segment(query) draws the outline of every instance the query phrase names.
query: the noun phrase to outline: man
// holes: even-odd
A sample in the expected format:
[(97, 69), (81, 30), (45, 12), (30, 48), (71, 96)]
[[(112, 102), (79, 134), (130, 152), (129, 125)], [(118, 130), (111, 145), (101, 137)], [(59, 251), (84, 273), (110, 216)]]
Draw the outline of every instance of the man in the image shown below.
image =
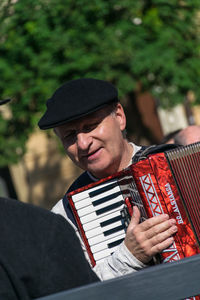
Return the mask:
[(180, 129), (170, 132), (163, 137), (160, 143), (161, 144), (174, 144), (174, 137), (183, 129)]
[[(112, 174), (125, 168), (132, 163), (132, 159), (141, 147), (127, 141), (125, 134), (126, 122), (126, 117), (122, 105), (119, 103), (117, 89), (109, 83), (102, 80), (90, 79), (86, 78), (69, 81), (55, 91), (53, 95), (47, 102), (47, 109), (45, 113), (38, 123), (41, 129), (46, 129), (53, 128), (60, 139), (64, 147), (67, 154), (75, 164), (85, 171), (72, 185), (67, 192), (71, 191)], [(175, 224), (175, 220), (170, 220), (167, 214), (149, 219), (139, 225), (140, 213), (138, 209), (134, 207), (133, 212), (133, 216), (129, 225), (124, 242), (120, 244), (115, 252), (101, 263), (97, 263), (94, 270), (102, 280), (129, 273), (147, 266), (154, 255), (171, 245), (173, 241), (172, 235), (178, 230)], [(54, 212), (62, 215), (66, 218), (71, 220), (75, 225), (75, 221), (68, 203), (66, 195), (53, 209)]]
[(174, 137), (174, 143), (185, 146), (189, 144), (195, 143), (200, 141), (200, 126), (196, 125), (191, 125), (179, 131)]
[[(79, 241), (71, 226), (62, 216), (56, 215), (44, 209), (20, 202), (16, 200), (8, 199), (0, 197), (0, 295), (0, 299), (7, 300), (25, 300), (37, 298), (62, 291), (93, 282), (98, 281), (97, 277), (91, 269), (82, 252)], [(7, 100), (1, 100), (0, 105), (9, 101)]]
[(174, 144), (186, 146), (186, 145), (198, 142), (200, 142), (200, 126), (198, 125), (191, 125), (187, 127), (182, 129), (177, 130), (166, 135), (161, 142), (162, 143), (171, 144), (175, 143)]

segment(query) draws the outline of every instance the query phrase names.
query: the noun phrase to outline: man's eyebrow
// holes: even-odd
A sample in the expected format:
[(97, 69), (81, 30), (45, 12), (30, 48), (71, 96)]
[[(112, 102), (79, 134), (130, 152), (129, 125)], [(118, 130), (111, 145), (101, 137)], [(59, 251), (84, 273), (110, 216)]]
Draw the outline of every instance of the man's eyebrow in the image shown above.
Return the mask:
[(70, 128), (66, 130), (62, 133), (66, 134), (76, 131), (76, 129), (74, 128)]

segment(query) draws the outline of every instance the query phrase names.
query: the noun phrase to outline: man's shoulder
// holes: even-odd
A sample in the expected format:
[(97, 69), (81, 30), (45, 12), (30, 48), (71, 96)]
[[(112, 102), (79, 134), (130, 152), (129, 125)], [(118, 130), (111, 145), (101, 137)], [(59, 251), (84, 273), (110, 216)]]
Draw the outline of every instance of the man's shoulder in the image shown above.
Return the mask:
[(2, 197), (0, 197), (0, 213), (5, 214), (3, 213), (7, 212), (6, 215), (11, 214), (14, 212), (16, 213), (12, 216), (14, 217), (15, 216), (17, 217), (19, 215), (24, 214), (27, 216), (30, 212), (30, 215), (36, 214), (40, 216), (45, 214), (48, 215), (50, 214), (48, 210), (44, 208), (28, 203), (24, 203), (18, 200), (10, 198)]
[(68, 197), (67, 198), (68, 193), (82, 187), (87, 185), (92, 182), (93, 182), (92, 178), (89, 176), (87, 172), (84, 172), (77, 178), (69, 188), (62, 199), (56, 203), (56, 204), (52, 209), (51, 211), (57, 214), (59, 214), (63, 216), (66, 219), (74, 224), (76, 223), (71, 208), (69, 204)]
[(82, 187), (87, 185), (93, 182), (92, 178), (89, 176), (88, 171), (87, 173), (86, 171), (82, 173), (72, 184), (69, 188), (67, 192), (68, 193)]
[[(38, 206), (27, 203), (24, 203), (18, 200), (8, 198), (4, 198), (0, 197), (0, 215), (1, 225), (6, 227), (6, 231), (18, 231), (22, 230), (27, 233), (32, 230), (33, 223), (34, 225), (34, 230), (37, 231), (37, 230), (42, 234), (43, 230), (48, 230), (49, 226), (53, 227), (58, 223), (62, 222), (62, 219), (60, 222), (60, 216), (55, 217), (53, 213), (46, 209)], [(9, 221), (10, 225), (8, 228), (6, 225)]]
[(135, 154), (132, 159), (133, 164), (134, 163), (146, 158), (150, 155), (158, 153), (161, 153), (170, 150), (172, 150), (178, 147), (178, 145), (174, 144), (154, 144), (156, 145), (141, 146), (141, 147)]

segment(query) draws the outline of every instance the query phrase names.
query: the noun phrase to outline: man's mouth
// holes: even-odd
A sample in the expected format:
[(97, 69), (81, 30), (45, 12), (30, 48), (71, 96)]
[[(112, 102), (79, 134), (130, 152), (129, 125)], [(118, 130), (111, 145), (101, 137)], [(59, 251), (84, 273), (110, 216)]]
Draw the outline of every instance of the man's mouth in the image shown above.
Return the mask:
[(97, 159), (99, 157), (101, 150), (101, 148), (96, 149), (98, 150), (93, 151), (86, 155), (85, 156), (89, 162), (90, 161)]

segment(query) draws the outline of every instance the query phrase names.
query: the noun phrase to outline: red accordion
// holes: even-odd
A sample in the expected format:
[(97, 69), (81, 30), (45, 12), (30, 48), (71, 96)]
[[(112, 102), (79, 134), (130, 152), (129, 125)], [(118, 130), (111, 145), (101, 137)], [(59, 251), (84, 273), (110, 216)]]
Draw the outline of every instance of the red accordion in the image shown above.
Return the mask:
[(174, 237), (174, 243), (167, 249), (161, 253), (162, 261), (167, 262), (176, 261), (186, 257), (200, 253), (200, 155), (200, 143), (196, 143), (184, 147), (180, 147), (160, 153), (152, 154), (136, 163), (134, 163), (126, 169), (113, 175), (94, 183), (74, 191), (68, 194), (68, 198), (93, 267), (99, 261), (112, 254), (116, 248), (124, 239), (133, 205), (137, 205), (141, 212), (141, 221), (151, 217), (165, 213), (177, 221), (178, 232)]

